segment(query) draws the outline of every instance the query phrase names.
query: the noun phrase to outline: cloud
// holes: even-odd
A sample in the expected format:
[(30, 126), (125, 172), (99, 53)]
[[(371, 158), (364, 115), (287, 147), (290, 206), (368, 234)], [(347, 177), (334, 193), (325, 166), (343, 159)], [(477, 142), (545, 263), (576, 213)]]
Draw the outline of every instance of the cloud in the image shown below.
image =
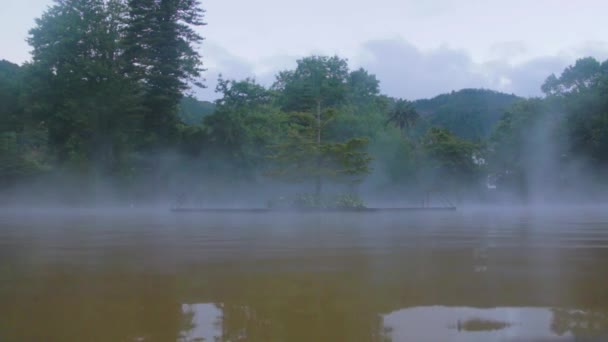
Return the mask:
[(413, 45), (400, 39), (369, 41), (363, 45), (359, 57), (355, 58), (360, 65), (376, 75), (380, 81), (382, 91), (390, 96), (411, 99), (430, 97), (445, 92), (471, 87), (479, 87), (488, 83), (484, 75), (471, 60), (468, 54), (462, 51), (443, 46), (437, 49), (426, 52), (421, 51)]
[(196, 97), (202, 100), (212, 101), (218, 97), (215, 90), (220, 73), (223, 78), (232, 79), (241, 79), (254, 76), (254, 65), (246, 60), (230, 53), (230, 52), (218, 44), (206, 40), (203, 45), (203, 58), (204, 66), (206, 70), (203, 74), (205, 79), (203, 83), (207, 87), (202, 89), (194, 87), (193, 92)]
[(497, 90), (512, 93), (517, 95), (530, 97), (542, 95), (541, 86), (549, 75), (553, 73), (559, 73), (567, 66), (575, 61), (561, 56), (550, 56), (546, 57), (539, 57), (517, 65), (506, 65), (502, 68), (496, 67), (488, 70), (498, 77), (504, 77), (510, 79), (510, 85), (503, 87), (498, 86), (494, 88)]
[(285, 55), (277, 55), (256, 60), (251, 60), (237, 56), (221, 46), (213, 42), (206, 41), (203, 45), (203, 58), (205, 70), (204, 75), (206, 89), (193, 89), (194, 96), (202, 100), (212, 101), (220, 97), (215, 91), (217, 80), (220, 75), (225, 79), (230, 79), (241, 80), (247, 78), (253, 78), (259, 83), (267, 87), (272, 85), (278, 72), (282, 70), (293, 69), (296, 65), (296, 60), (300, 57)]
[(608, 42), (604, 41), (587, 41), (580, 44), (574, 48), (574, 56), (593, 56), (602, 61), (608, 59)]
[[(423, 98), (429, 98), (444, 93), (465, 88), (485, 88), (527, 97), (542, 96), (540, 88), (545, 79), (552, 73), (559, 74), (567, 66), (574, 63), (577, 58), (590, 55), (602, 59), (608, 56), (608, 43), (593, 42), (562, 51), (552, 56), (535, 57), (518, 62), (511, 62), (527, 52), (525, 44), (515, 41), (496, 43), (491, 48), (493, 59), (481, 62), (475, 61), (467, 51), (445, 45), (429, 50), (423, 50), (400, 38), (367, 41), (358, 48), (350, 60), (351, 69), (362, 67), (375, 74), (380, 81), (381, 90), (385, 95), (413, 100)], [(297, 59), (303, 56), (285, 55), (277, 55), (256, 60), (242, 58), (231, 53), (218, 44), (206, 43), (204, 47), (206, 66), (209, 70), (205, 73), (207, 89), (197, 91), (196, 96), (209, 101), (218, 97), (214, 92), (217, 76), (221, 73), (224, 78), (237, 79), (252, 77), (265, 86), (271, 86), (278, 71), (295, 68)]]
[(257, 64), (255, 77), (257, 81), (266, 86), (270, 86), (275, 81), (276, 75), (279, 71), (286, 70), (294, 69), (297, 65), (296, 61), (301, 57), (294, 56), (290, 55), (277, 55), (269, 57), (261, 59)]
[[(541, 95), (540, 87), (550, 73), (558, 73), (575, 60), (564, 56), (554, 56), (534, 58), (518, 64), (510, 64), (505, 57), (482, 63), (477, 62), (465, 51), (444, 46), (428, 51), (423, 51), (401, 39), (370, 41), (364, 44), (358, 60), (362, 67), (377, 75), (383, 92), (390, 96), (411, 99), (428, 98), (444, 93), (465, 88), (485, 88), (528, 97)], [(496, 44), (496, 52), (512, 55), (523, 52), (526, 46), (515, 42)]]
[(526, 54), (529, 50), (527, 46), (524, 42), (520, 41), (506, 41), (493, 44), (490, 48), (490, 54), (493, 58), (498, 59), (504, 59), (511, 60)]

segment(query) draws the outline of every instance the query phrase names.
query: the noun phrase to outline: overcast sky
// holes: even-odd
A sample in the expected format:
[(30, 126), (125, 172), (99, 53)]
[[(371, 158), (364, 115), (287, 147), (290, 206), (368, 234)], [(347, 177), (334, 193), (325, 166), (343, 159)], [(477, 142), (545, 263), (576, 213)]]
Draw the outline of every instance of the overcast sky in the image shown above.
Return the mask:
[[(208, 25), (200, 30), (206, 39), (201, 48), (207, 70), (205, 76), (208, 89), (195, 91), (199, 98), (213, 100), (215, 80), (220, 72), (228, 78), (254, 77), (264, 84), (271, 85), (275, 71), (294, 67), (297, 59), (310, 54), (338, 55), (349, 59), (352, 68), (364, 67), (379, 77), (382, 91), (391, 96), (415, 99), (469, 87), (482, 87), (525, 96), (540, 95), (540, 85), (550, 73), (557, 73), (580, 57), (591, 55), (602, 60), (608, 58), (608, 26), (605, 22), (608, 5), (606, 0), (330, 0), (290, 1), (286, 0), (207, 0), (203, 2)], [(25, 41), (28, 30), (52, 1), (48, 0), (0, 0), (3, 9), (0, 13), (0, 58), (20, 63), (29, 59), (29, 49)]]

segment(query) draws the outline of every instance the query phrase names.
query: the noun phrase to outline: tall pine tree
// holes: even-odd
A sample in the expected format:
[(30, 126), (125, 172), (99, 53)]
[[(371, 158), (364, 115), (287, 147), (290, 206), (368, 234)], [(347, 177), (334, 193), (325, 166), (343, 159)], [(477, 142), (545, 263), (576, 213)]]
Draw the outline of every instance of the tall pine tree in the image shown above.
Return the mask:
[(198, 0), (129, 0), (129, 18), (124, 42), (125, 46), (125, 54), (129, 65), (126, 70), (129, 75), (143, 85), (145, 94), (143, 103), (144, 111), (143, 130), (145, 147), (155, 147), (173, 142), (176, 137), (178, 120), (177, 109), (180, 99), (191, 84), (201, 85), (197, 81), (203, 69), (201, 57), (195, 47), (204, 39), (195, 31), (196, 27), (203, 25), (203, 11)]

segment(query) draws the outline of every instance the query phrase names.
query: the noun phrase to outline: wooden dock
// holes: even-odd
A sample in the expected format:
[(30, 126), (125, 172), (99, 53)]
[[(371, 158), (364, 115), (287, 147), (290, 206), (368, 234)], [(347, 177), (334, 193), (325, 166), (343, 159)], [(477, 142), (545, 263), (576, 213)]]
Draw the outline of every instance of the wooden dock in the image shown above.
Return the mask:
[(329, 212), (333, 213), (348, 212), (373, 213), (384, 212), (414, 212), (437, 211), (454, 211), (458, 208), (452, 206), (446, 207), (406, 207), (384, 208), (278, 208), (274, 209), (270, 208), (190, 208), (186, 207), (182, 208), (171, 208), (171, 212), (189, 212), (212, 213), (320, 213)]

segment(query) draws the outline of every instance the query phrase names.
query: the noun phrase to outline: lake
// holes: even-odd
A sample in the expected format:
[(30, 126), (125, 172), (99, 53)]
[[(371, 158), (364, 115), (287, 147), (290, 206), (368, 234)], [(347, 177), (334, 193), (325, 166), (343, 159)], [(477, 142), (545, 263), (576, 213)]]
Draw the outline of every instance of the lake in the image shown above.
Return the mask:
[(156, 210), (0, 211), (0, 341), (539, 341), (608, 340), (608, 211), (601, 208), (560, 208), (547, 209), (471, 209), (452, 212), (360, 213), (265, 213), (235, 214), (171, 213), (164, 209)]

